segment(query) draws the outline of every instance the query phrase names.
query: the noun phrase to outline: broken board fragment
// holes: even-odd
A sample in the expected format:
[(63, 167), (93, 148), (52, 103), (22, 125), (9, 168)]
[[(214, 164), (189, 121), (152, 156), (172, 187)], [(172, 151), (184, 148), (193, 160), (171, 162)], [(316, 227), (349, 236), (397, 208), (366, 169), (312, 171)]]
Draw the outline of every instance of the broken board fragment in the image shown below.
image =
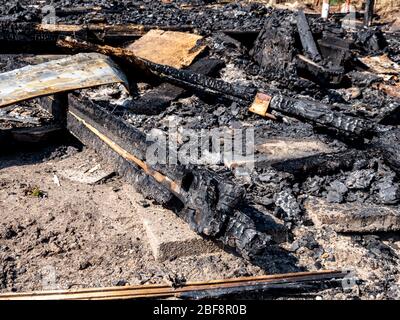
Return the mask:
[(75, 158), (66, 158), (59, 165), (63, 168), (57, 172), (59, 176), (65, 179), (75, 182), (92, 185), (100, 183), (105, 180), (115, 175), (115, 171), (103, 165), (96, 161), (92, 161), (90, 162), (86, 161), (79, 163), (77, 163)]
[(320, 198), (310, 197), (305, 203), (305, 208), (309, 216), (317, 227), (322, 227), (323, 225), (327, 225), (337, 232), (358, 232), (362, 233), (371, 232), (383, 232), (400, 231), (400, 209), (393, 207), (370, 205), (359, 203), (354, 203), (338, 204), (330, 203), (325, 200)]
[(34, 98), (53, 94), (57, 93), (115, 83), (122, 83), (128, 88), (128, 82), (125, 75), (109, 57), (95, 53), (85, 53), (32, 66), (27, 66), (23, 68), (0, 74), (0, 107), (7, 106), (19, 102)]
[(139, 57), (150, 61), (156, 63), (180, 69), (190, 66), (193, 61), (205, 48), (205, 46), (202, 42), (203, 37), (193, 34), (181, 32), (155, 30), (151, 30), (138, 40), (131, 44), (126, 48)]
[(256, 153), (254, 157), (250, 157), (246, 160), (242, 161), (232, 160), (227, 157), (224, 158), (224, 162), (227, 167), (232, 169), (232, 168), (245, 166), (249, 164), (248, 161), (252, 161), (256, 167), (265, 166), (292, 160), (305, 158), (322, 154), (326, 154), (334, 152), (329, 146), (317, 139), (306, 139), (284, 138), (273, 138), (261, 144), (257, 144), (255, 148)]

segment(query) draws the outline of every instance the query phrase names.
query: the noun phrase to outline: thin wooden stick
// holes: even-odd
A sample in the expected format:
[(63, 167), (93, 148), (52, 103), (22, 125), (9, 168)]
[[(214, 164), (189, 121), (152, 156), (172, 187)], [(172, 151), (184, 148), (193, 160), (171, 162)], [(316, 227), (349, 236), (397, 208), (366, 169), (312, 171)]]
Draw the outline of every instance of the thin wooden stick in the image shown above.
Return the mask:
[(262, 276), (238, 278), (221, 280), (215, 280), (203, 282), (194, 282), (183, 285), (182, 287), (174, 288), (167, 285), (148, 285), (100, 288), (95, 288), (60, 291), (49, 291), (25, 293), (0, 294), (0, 300), (98, 300), (121, 299), (154, 298), (178, 297), (185, 293), (192, 293), (224, 289), (239, 289), (246, 292), (255, 288), (268, 288), (268, 285), (283, 285), (307, 282), (312, 282), (343, 278), (348, 273), (341, 271), (321, 271), (319, 272), (304, 272)]

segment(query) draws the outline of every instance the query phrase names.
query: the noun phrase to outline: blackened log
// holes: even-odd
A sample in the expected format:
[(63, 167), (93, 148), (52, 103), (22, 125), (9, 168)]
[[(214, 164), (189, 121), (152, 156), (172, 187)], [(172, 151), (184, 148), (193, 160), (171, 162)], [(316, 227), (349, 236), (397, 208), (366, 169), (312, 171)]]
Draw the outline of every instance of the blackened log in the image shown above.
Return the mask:
[[(200, 170), (179, 165), (170, 165), (157, 163), (149, 167), (149, 172), (154, 171), (166, 176), (176, 184), (180, 186), (179, 188), (171, 188), (165, 183), (166, 188), (182, 201), (188, 207), (188, 211), (192, 210), (191, 214), (185, 215), (188, 223), (192, 225), (198, 232), (211, 236), (217, 235), (220, 231), (224, 222), (225, 216), (241, 199), (242, 191), (240, 187), (235, 187), (230, 181), (205, 170)], [(76, 114), (98, 130), (127, 152), (145, 163), (149, 161), (146, 157), (147, 155), (147, 148), (151, 146), (152, 142), (147, 141), (146, 135), (129, 124), (88, 100), (83, 103), (75, 103), (71, 97), (70, 111)], [(222, 210), (220, 212), (217, 207)]]
[(26, 23), (18, 23), (0, 22), (0, 44), (3, 44), (2, 52), (21, 52), (25, 53), (27, 51), (36, 53), (47, 52), (57, 52), (57, 48), (56, 43), (59, 38), (65, 36), (73, 36), (83, 40), (89, 40), (98, 43), (102, 43), (107, 42), (121, 44), (127, 41), (133, 41), (145, 34), (147, 29), (142, 25), (108, 25), (98, 24), (76, 25)]
[[(172, 208), (175, 204), (177, 200), (171, 193), (149, 176), (143, 172), (134, 164), (125, 159), (106, 145), (103, 141), (92, 132), (85, 127), (82, 123), (69, 113), (67, 114), (67, 129), (84, 144), (94, 149), (100, 155), (110, 163), (111, 163), (117, 172), (129, 183), (142, 193), (144, 196), (149, 197), (155, 200), (159, 203), (167, 207)], [(76, 103), (74, 100), (70, 100), (70, 109), (79, 114), (79, 112), (72, 106)]]
[[(277, 93), (266, 92), (273, 97), (269, 106), (272, 109), (294, 117), (303, 120), (310, 122), (316, 125), (328, 128), (333, 128), (341, 132), (358, 136), (362, 135), (369, 136), (376, 126), (371, 122), (330, 110), (332, 109), (328, 106), (311, 100), (303, 99), (296, 99)], [(145, 64), (151, 71), (156, 72), (159, 76), (172, 82), (196, 91), (196, 90), (232, 101), (247, 104), (252, 103), (257, 93), (257, 88), (232, 84), (223, 81), (194, 73), (188, 70), (178, 70), (167, 66), (155, 64), (150, 62), (145, 62)]]
[[(133, 113), (151, 115), (159, 114), (165, 110), (169, 106), (171, 102), (181, 97), (186, 93), (185, 89), (174, 85), (170, 83), (163, 83), (151, 91), (149, 91), (142, 95), (139, 99), (135, 100), (129, 108)], [(205, 58), (196, 62), (187, 69), (197, 73), (207, 75), (212, 75), (224, 65), (222, 60)]]
[(67, 25), (43, 25), (35, 23), (18, 23), (0, 22), (0, 38), (1, 52), (6, 53), (20, 53), (33, 52), (37, 53), (46, 52), (57, 52), (56, 41), (61, 36), (73, 35), (83, 39), (88, 39), (87, 29), (79, 26)]
[(352, 134), (356, 136), (362, 136), (369, 137), (375, 128), (375, 124), (366, 120), (346, 115), (340, 112), (334, 111), (333, 112), (329, 106), (313, 101), (304, 99), (301, 100), (288, 97), (281, 94), (277, 94), (272, 97), (270, 108), (272, 109), (305, 121), (310, 122), (316, 125), (327, 128), (332, 128), (344, 133)]
[(311, 59), (316, 62), (321, 62), (322, 58), (319, 52), (312, 33), (310, 28), (305, 14), (303, 10), (299, 10), (297, 14), (297, 25), (300, 38), (303, 48), (307, 56)]
[(149, 143), (145, 138), (144, 134), (129, 124), (88, 100), (83, 101), (71, 95), (67, 128), (84, 143), (94, 148), (106, 159), (111, 160), (117, 171), (136, 187), (138, 191), (156, 200), (166, 206), (174, 208), (177, 215), (189, 224), (191, 228), (199, 234), (221, 242), (233, 248), (244, 257), (250, 259), (263, 252), (271, 242), (271, 237), (264, 233), (258, 231), (255, 222), (249, 217), (236, 209), (243, 196), (243, 189), (232, 182), (229, 178), (221, 176), (209, 170), (178, 165), (172, 166), (160, 164), (153, 165), (151, 169), (167, 176), (182, 188), (180, 193), (170, 189), (167, 184), (161, 184), (139, 166), (125, 157), (105, 143), (94, 131), (89, 129), (88, 124), (110, 139), (127, 153), (132, 154), (143, 161), (146, 161), (146, 148)]

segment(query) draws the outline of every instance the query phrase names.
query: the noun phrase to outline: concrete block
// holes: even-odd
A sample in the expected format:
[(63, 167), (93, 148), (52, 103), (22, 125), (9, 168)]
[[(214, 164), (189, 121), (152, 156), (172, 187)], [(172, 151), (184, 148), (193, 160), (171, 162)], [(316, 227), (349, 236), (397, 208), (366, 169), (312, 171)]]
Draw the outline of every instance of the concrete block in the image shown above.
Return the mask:
[(172, 211), (169, 211), (160, 207), (150, 206), (152, 207), (141, 209), (141, 217), (155, 258), (159, 261), (164, 261), (176, 257), (191, 256), (216, 252), (220, 250), (213, 242), (204, 239), (191, 230), (187, 224), (176, 216)]

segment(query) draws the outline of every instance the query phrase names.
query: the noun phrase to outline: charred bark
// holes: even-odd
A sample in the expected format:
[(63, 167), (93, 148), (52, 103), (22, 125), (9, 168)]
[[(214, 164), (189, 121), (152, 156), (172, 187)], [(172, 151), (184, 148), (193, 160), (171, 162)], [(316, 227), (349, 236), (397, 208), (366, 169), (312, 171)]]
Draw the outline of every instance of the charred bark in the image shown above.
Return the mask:
[(271, 103), (271, 108), (278, 111), (296, 118), (307, 121), (319, 126), (327, 128), (333, 128), (339, 131), (339, 132), (351, 134), (357, 136), (363, 136), (367, 137), (372, 135), (371, 134), (375, 128), (375, 124), (371, 122), (354, 117), (346, 115), (342, 113), (331, 110), (329, 106), (305, 99), (301, 100), (292, 98), (279, 94), (273, 96)]
[(289, 81), (296, 76), (296, 67), (294, 59), (300, 52), (298, 48), (301, 44), (298, 38), (296, 22), (294, 15), (289, 15), (278, 12), (267, 17), (266, 22), (257, 38), (254, 46), (250, 52), (254, 59), (261, 67), (263, 72), (271, 78), (282, 79), (286, 78)]
[[(130, 106), (130, 110), (134, 113), (150, 115), (158, 114), (164, 111), (169, 106), (171, 102), (177, 99), (186, 93), (186, 89), (174, 85), (170, 83), (162, 83), (161, 85), (143, 95), (137, 100), (133, 101), (132, 105)], [(212, 75), (222, 67), (223, 63), (221, 60), (204, 58), (198, 61), (188, 68), (190, 71), (205, 75)]]
[(384, 131), (378, 134), (373, 141), (373, 145), (379, 150), (381, 151), (383, 155), (385, 160), (391, 167), (395, 171), (400, 175), (400, 155), (399, 157), (400, 152), (399, 148), (400, 144), (400, 130), (394, 127)]
[(262, 252), (271, 241), (271, 237), (264, 233), (258, 231), (255, 222), (249, 217), (236, 209), (243, 196), (242, 188), (233, 183), (228, 177), (224, 177), (205, 169), (183, 166), (178, 164), (173, 166), (157, 164), (148, 169), (153, 173), (156, 172), (167, 177), (179, 186), (179, 191), (161, 183), (135, 163), (128, 160), (109, 146), (92, 130), (88, 130), (88, 124), (105, 135), (126, 152), (145, 162), (146, 158), (146, 149), (149, 144), (144, 134), (114, 115), (88, 100), (82, 101), (75, 97), (71, 96), (67, 128), (84, 143), (94, 148), (107, 159), (115, 165), (116, 170), (138, 189), (138, 191), (168, 207), (173, 208), (178, 216), (188, 223), (191, 228), (199, 234), (219, 241), (233, 248), (244, 257), (249, 259)]
[(312, 33), (309, 26), (305, 13), (301, 10), (299, 10), (297, 14), (297, 23), (298, 31), (303, 48), (305, 52), (309, 58), (316, 62), (318, 62), (322, 60), (322, 58), (319, 52)]

